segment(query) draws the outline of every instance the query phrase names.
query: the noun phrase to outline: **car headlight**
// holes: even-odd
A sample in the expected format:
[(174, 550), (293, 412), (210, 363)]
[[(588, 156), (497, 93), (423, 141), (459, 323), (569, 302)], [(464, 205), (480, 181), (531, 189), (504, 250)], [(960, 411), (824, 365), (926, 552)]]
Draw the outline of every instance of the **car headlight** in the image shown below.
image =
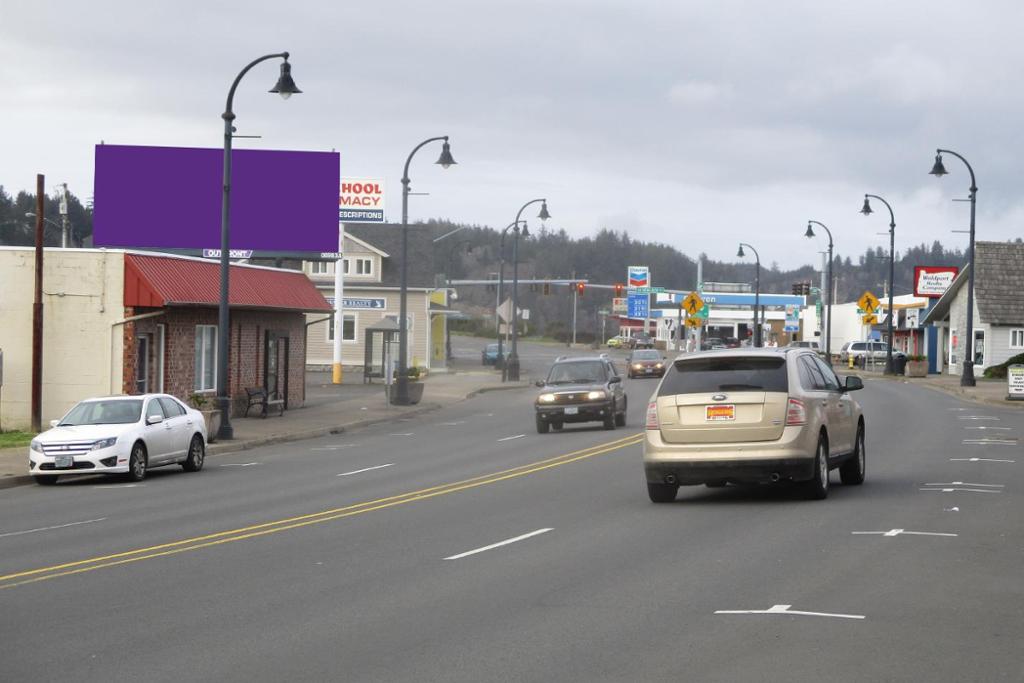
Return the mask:
[(37, 439), (32, 439), (30, 443), (30, 450), (41, 453), (43, 452), (42, 443)]
[(633, 365), (633, 369), (640, 370), (638, 369), (642, 369), (642, 365), (638, 363)]
[(664, 368), (663, 363), (657, 363), (655, 367), (659, 369)]
[(91, 448), (91, 450), (98, 450), (110, 447), (114, 445), (117, 441), (117, 437), (110, 437), (112, 438), (107, 438), (96, 441)]
[(587, 394), (588, 400), (598, 400), (606, 398), (607, 394), (603, 391), (592, 391)]
[(555, 401), (555, 395), (552, 393), (541, 394), (538, 398), (539, 402), (546, 403), (550, 403)]

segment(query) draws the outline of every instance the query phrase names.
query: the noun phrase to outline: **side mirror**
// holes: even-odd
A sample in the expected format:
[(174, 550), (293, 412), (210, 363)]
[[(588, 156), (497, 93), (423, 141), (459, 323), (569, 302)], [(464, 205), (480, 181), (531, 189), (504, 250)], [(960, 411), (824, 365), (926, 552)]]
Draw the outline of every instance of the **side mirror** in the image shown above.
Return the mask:
[(152, 425), (160, 423), (164, 420), (163, 416), (153, 415), (146, 415), (146, 425)]
[(609, 384), (612, 384), (621, 383), (622, 379), (620, 376), (613, 376), (613, 377), (609, 379)]
[(534, 383), (536, 387), (541, 388), (545, 386), (545, 385), (544, 381), (538, 380), (534, 382)]
[(50, 420), (49, 423), (50, 427), (53, 428), (57, 427), (59, 423), (59, 420)]
[(859, 377), (855, 376), (847, 376), (845, 380), (844, 390), (848, 392), (853, 391), (860, 390), (864, 388), (863, 380)]

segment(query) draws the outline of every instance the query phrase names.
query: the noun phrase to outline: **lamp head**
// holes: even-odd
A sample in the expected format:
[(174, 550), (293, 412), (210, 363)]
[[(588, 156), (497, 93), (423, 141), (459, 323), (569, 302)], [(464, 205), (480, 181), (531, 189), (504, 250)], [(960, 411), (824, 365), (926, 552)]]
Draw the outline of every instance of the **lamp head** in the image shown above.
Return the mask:
[(741, 258), (745, 257), (745, 255), (742, 244), (738, 247), (737, 257)]
[(934, 165), (929, 174), (939, 177), (948, 174), (947, 170), (944, 167), (943, 161), (941, 155), (937, 153), (935, 159)]
[(435, 163), (446, 169), (453, 165), (456, 165), (456, 161), (454, 160), (450, 151), (450, 146), (447, 137), (444, 142), (441, 154), (439, 158)]
[(548, 211), (546, 203), (546, 199), (542, 202), (542, 206), (538, 217), (542, 220), (546, 220), (551, 217)]
[(526, 221), (523, 221), (523, 224), (521, 233), (524, 238), (526, 238), (530, 237), (530, 235)]
[(302, 92), (296, 85), (290, 73), (291, 66), (286, 57), (280, 67), (280, 75), (275, 87), (268, 92), (279, 94), (283, 99), (287, 99), (293, 94), (297, 94)]
[(860, 212), (865, 215), (870, 215), (868, 214), (874, 213), (870, 205), (869, 200), (867, 196), (865, 196), (864, 203)]
[(807, 229), (804, 236), (808, 238), (811, 238), (815, 237), (815, 234), (811, 223), (809, 223), (808, 222)]

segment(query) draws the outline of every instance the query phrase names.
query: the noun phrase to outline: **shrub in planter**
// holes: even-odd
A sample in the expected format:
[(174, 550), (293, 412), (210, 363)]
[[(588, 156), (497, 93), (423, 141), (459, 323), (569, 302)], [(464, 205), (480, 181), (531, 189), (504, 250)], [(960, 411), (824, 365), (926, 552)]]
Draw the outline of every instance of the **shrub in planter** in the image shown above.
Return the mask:
[(188, 401), (194, 408), (202, 413), (207, 431), (207, 441), (212, 444), (216, 439), (221, 422), (221, 411), (213, 407), (215, 405), (210, 398), (202, 394), (196, 392), (191, 394)]
[(910, 377), (927, 377), (928, 369), (927, 357), (923, 355), (908, 355), (904, 375)]

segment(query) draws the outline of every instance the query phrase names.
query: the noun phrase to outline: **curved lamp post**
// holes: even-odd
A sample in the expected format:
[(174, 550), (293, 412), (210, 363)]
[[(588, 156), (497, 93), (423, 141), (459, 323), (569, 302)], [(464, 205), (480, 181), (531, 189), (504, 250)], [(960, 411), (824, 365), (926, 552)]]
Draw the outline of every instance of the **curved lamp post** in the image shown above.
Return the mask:
[[(452, 262), (455, 254), (461, 251), (470, 252), (471, 248), (463, 249), (461, 247), (468, 247), (472, 240), (458, 240), (452, 247), (448, 253), (445, 274), (446, 272), (446, 290), (451, 291), (451, 279)], [(446, 325), (446, 361), (450, 361), (452, 357), (450, 334), (447, 330), (447, 322)]]
[(826, 279), (827, 289), (827, 320), (825, 334), (825, 344), (826, 360), (830, 366), (832, 362), (831, 351), (831, 330), (833, 297), (832, 280), (833, 248), (833, 239), (829, 228), (819, 221), (809, 220), (806, 232), (804, 237), (811, 238), (815, 237), (812, 224), (817, 225), (824, 229), (828, 235), (829, 240), (828, 249), (828, 263)]
[(743, 249), (744, 245), (754, 253), (756, 262), (755, 289), (754, 326), (754, 347), (762, 347), (762, 327), (760, 319), (760, 309), (759, 300), (760, 286), (759, 282), (760, 270), (760, 264), (759, 255), (755, 248), (748, 244), (741, 242), (736, 256), (740, 258), (746, 257)]
[(968, 256), (968, 265), (967, 314), (966, 318), (967, 352), (964, 356), (962, 363), (961, 386), (975, 386), (974, 367), (975, 352), (973, 334), (973, 315), (975, 264), (975, 220), (977, 187), (973, 169), (964, 157), (951, 150), (937, 149), (935, 161), (930, 174), (940, 177), (948, 173), (944, 167), (941, 154), (948, 153), (959, 159), (966, 165), (971, 177), (971, 185), (969, 189), (971, 205)]
[(512, 329), (510, 354), (502, 375), (509, 381), (520, 381), (520, 367), (517, 352), (518, 326), (518, 241), (521, 231), (524, 238), (529, 236), (528, 230), (525, 221), (522, 231), (518, 227), (523, 211), (531, 205), (540, 202), (542, 207), (537, 217), (543, 221), (550, 217), (546, 204), (546, 199), (541, 198), (531, 200), (524, 204), (517, 213), (515, 222), (513, 222), (515, 235), (513, 243), (513, 280), (512, 303)]
[(893, 302), (894, 292), (894, 244), (895, 222), (892, 208), (886, 200), (876, 195), (866, 193), (861, 213), (867, 215), (873, 213), (869, 200), (871, 198), (881, 201), (887, 208), (890, 214), (890, 265), (889, 272), (887, 328), (888, 339), (886, 359), (884, 374), (889, 375), (894, 374), (893, 358), (894, 336), (894, 326), (893, 322), (895, 314)]
[(225, 111), (221, 116), (224, 122), (224, 146), (220, 270), (220, 292), (217, 337), (218, 341), (217, 358), (217, 399), (221, 414), (221, 423), (216, 438), (233, 439), (233, 429), (230, 419), (231, 402), (228, 383), (229, 373), (228, 368), (230, 327), (229, 304), (230, 224), (230, 198), (232, 174), (232, 143), (234, 130), (233, 122), (236, 117), (233, 111), (233, 99), (237, 88), (244, 75), (256, 65), (267, 60), (281, 58), (280, 75), (276, 85), (268, 92), (280, 94), (283, 99), (287, 99), (293, 94), (301, 93), (292, 78), (288, 51), (266, 55), (254, 60), (244, 67), (234, 80), (228, 93)]
[(410, 401), (408, 386), (408, 337), (407, 304), (408, 224), (408, 199), (410, 188), (409, 167), (414, 156), (422, 148), (432, 142), (443, 141), (442, 153), (435, 163), (446, 169), (456, 164), (451, 154), (448, 136), (437, 136), (425, 140), (417, 145), (410, 153), (405, 164), (402, 179), (402, 257), (400, 275), (399, 359), (398, 377), (396, 384), (396, 393), (392, 403), (399, 405), (408, 405)]
[(498, 312), (504, 290), (504, 272), (505, 254), (504, 247), (506, 234), (512, 229), (517, 226), (519, 222), (524, 223), (524, 231), (526, 228), (525, 221), (520, 221), (511, 223), (503, 229), (500, 236), (499, 251), (499, 275), (495, 313), (496, 330), (498, 347), (498, 354), (496, 360), (496, 367), (502, 368), (503, 372), (503, 382), (505, 378), (504, 337), (501, 332), (500, 319)]

